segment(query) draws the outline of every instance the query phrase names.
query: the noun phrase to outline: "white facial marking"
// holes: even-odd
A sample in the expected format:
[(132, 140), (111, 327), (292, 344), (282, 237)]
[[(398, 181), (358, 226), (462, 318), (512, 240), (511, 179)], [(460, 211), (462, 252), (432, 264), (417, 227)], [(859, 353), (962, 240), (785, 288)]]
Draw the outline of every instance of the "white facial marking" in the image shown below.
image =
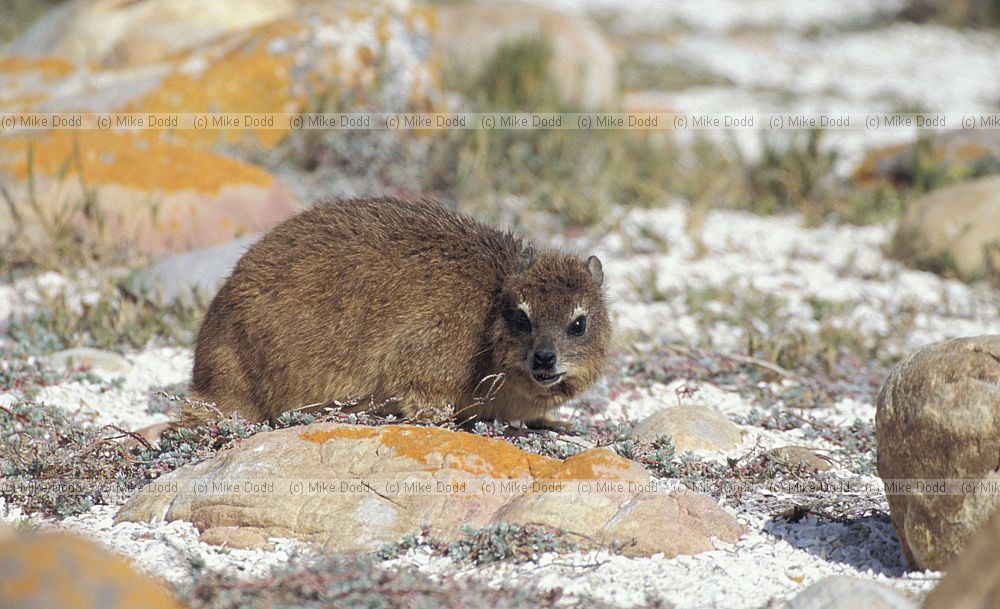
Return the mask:
[(531, 320), (531, 307), (529, 303), (522, 297), (520, 301), (517, 304), (517, 308), (525, 313), (526, 316)]
[(588, 312), (586, 308), (581, 305), (577, 305), (575, 308), (571, 317), (571, 320), (575, 320), (581, 316), (586, 316)]

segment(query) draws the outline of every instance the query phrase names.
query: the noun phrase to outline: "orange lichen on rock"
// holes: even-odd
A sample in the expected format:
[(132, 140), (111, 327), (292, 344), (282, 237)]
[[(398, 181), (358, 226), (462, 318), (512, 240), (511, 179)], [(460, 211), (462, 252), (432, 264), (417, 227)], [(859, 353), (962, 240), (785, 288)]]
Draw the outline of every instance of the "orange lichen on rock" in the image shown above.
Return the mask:
[[(236, 184), (267, 187), (274, 179), (263, 170), (232, 158), (167, 143), (154, 136), (155, 132), (128, 133), (67, 130), (50, 131), (36, 137), (19, 137), (0, 140), (0, 170), (7, 170), (18, 179), (27, 179), (30, 172), (36, 177), (76, 176), (82, 167), (84, 181), (94, 186), (117, 185), (155, 193), (173, 192), (183, 190), (212, 194), (219, 192), (223, 187)], [(30, 165), (28, 151), (30, 147), (31, 152)]]
[(456, 432), (439, 428), (408, 425), (394, 425), (382, 427), (360, 427), (344, 425), (327, 430), (305, 432), (298, 437), (317, 444), (336, 439), (357, 439), (376, 438), (398, 456), (409, 458), (425, 466), (426, 471), (433, 472), (445, 469), (457, 469), (469, 474), (508, 479), (529, 478), (552, 480), (632, 479), (637, 477), (637, 465), (607, 449), (591, 449), (562, 460), (526, 452), (502, 440), (488, 438), (465, 432)]
[[(292, 54), (271, 52), (271, 41), (294, 37), (307, 28), (291, 19), (272, 23), (238, 34), (236, 39), (227, 41), (225, 52), (213, 57), (215, 48), (195, 51), (202, 55), (196, 60), (193, 55), (180, 59), (180, 63), (204, 63), (203, 69), (178, 70), (165, 77), (157, 88), (126, 107), (125, 112), (198, 113), (205, 112), (240, 113), (268, 113), (295, 112), (305, 106), (305, 95), (294, 93), (292, 71), (294, 58)], [(267, 127), (221, 130), (217, 129), (180, 131), (172, 132), (172, 137), (193, 142), (234, 142), (244, 138), (247, 131), (252, 132), (261, 146), (270, 147), (283, 140), (289, 130), (275, 123), (274, 128)]]
[(19, 536), (0, 543), (0, 550), (5, 576), (0, 578), (0, 607), (44, 606), (65, 609), (121, 609), (139, 607), (151, 609), (182, 609), (182, 605), (170, 597), (163, 588), (131, 567), (123, 558), (110, 553), (93, 543), (72, 535), (57, 533)]
[(46, 80), (52, 80), (63, 77), (72, 72), (75, 68), (73, 64), (67, 60), (55, 57), (47, 57), (31, 58), (19, 56), (0, 57), (0, 74), (7, 73), (18, 73), (27, 72), (39, 74)]
[[(563, 480), (625, 479), (637, 478), (637, 464), (630, 460), (618, 455), (609, 449), (590, 449), (553, 464), (548, 464), (544, 469), (535, 472), (535, 476), (540, 479)], [(645, 479), (649, 476), (643, 473), (641, 477)]]
[(885, 161), (892, 158), (910, 146), (907, 144), (900, 144), (882, 148), (869, 152), (858, 166), (852, 173), (852, 178), (854, 182), (863, 187), (873, 187), (884, 181), (885, 177), (880, 173), (880, 165)]
[[(425, 471), (434, 472), (443, 469), (457, 469), (473, 475), (482, 475), (498, 478), (529, 478), (536, 469), (544, 465), (559, 464), (558, 460), (525, 452), (503, 441), (487, 438), (464, 432), (456, 432), (438, 428), (407, 425), (394, 425), (382, 427), (358, 427), (344, 425), (328, 430), (302, 433), (300, 437), (307, 441), (321, 443), (335, 439), (357, 439), (377, 437), (382, 444), (394, 451), (397, 456), (409, 458), (425, 466)], [(440, 456), (441, 460), (433, 459), (434, 455)]]
[(303, 432), (299, 437), (304, 440), (315, 443), (321, 444), (334, 439), (362, 439), (373, 438), (378, 435), (377, 429), (373, 427), (353, 426), (339, 426), (331, 430)]

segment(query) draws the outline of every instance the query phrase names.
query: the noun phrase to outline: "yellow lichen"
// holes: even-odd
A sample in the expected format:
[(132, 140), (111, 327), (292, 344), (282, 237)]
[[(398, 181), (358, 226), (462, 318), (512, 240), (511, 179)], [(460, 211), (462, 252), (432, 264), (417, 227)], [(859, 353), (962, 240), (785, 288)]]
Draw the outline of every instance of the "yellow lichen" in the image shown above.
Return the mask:
[[(232, 185), (248, 185), (267, 186), (274, 180), (267, 172), (237, 160), (212, 153), (166, 143), (156, 137), (154, 130), (131, 133), (66, 130), (49, 131), (36, 136), (19, 137), (0, 140), (0, 165), (19, 179), (26, 179), (30, 171), (37, 176), (53, 177), (78, 175), (78, 168), (82, 167), (85, 181), (91, 185), (114, 184), (150, 192), (174, 192), (183, 190), (214, 194), (224, 187)], [(28, 151), (31, 148), (31, 165), (29, 169)]]
[(392, 449), (397, 456), (405, 457), (425, 466), (425, 471), (433, 472), (445, 469), (456, 469), (472, 475), (488, 476), (494, 478), (533, 478), (551, 480), (564, 480), (631, 477), (636, 468), (632, 462), (606, 449), (589, 450), (564, 460), (529, 453), (501, 440), (488, 438), (465, 432), (456, 432), (438, 428), (407, 425), (394, 425), (382, 427), (357, 427), (344, 425), (327, 430), (305, 432), (299, 437), (310, 442), (321, 443), (335, 439), (367, 439), (377, 437), (384, 446)]
[(63, 77), (72, 72), (75, 68), (71, 62), (57, 57), (47, 57), (31, 58), (19, 56), (9, 56), (0, 58), (0, 74), (5, 73), (31, 72), (39, 74), (48, 81)]

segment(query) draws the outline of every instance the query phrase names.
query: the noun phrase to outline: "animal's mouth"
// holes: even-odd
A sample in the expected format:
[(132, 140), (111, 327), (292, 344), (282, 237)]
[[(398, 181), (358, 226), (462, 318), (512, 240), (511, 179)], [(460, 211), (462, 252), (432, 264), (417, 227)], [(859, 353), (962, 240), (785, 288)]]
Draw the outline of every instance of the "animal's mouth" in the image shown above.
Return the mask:
[(537, 383), (543, 386), (551, 386), (560, 382), (565, 374), (564, 372), (554, 372), (536, 371), (532, 373), (532, 377), (535, 381)]

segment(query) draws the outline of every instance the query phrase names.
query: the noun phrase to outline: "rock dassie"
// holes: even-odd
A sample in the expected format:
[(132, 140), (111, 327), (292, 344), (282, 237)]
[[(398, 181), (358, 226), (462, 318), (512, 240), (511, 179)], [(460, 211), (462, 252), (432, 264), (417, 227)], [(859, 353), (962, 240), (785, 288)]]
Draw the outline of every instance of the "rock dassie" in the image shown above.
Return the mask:
[[(271, 420), (284, 412), (311, 406), (355, 401), (357, 411), (372, 406), (414, 419), (452, 407), (455, 418), (535, 421), (593, 384), (602, 373), (611, 329), (602, 289), (603, 269), (594, 255), (586, 260), (554, 250), (533, 248), (512, 234), (492, 228), (434, 202), (382, 199), (324, 202), (280, 224), (247, 251), (211, 303), (197, 339), (190, 394), (196, 400), (215, 403), (221, 414), (237, 411), (253, 421)], [(191, 425), (210, 417), (209, 411), (189, 406), (177, 423)]]

